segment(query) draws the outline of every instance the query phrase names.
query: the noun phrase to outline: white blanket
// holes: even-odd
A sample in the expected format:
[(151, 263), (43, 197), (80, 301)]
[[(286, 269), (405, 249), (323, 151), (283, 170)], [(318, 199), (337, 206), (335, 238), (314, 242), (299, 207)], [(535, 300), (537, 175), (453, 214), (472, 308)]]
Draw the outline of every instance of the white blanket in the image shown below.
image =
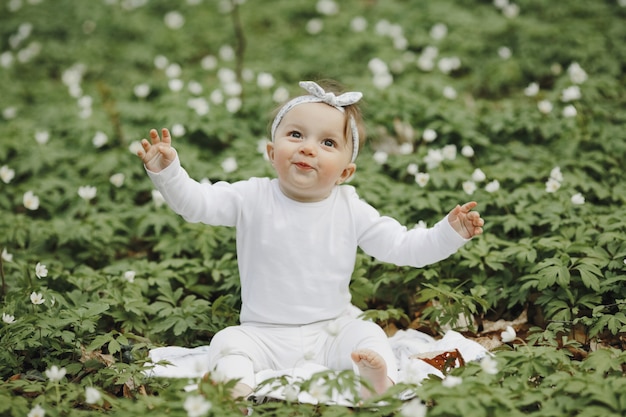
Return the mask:
[[(477, 361), (490, 353), (483, 346), (466, 338), (459, 333), (451, 330), (438, 340), (424, 333), (410, 329), (399, 331), (389, 339), (397, 360), (399, 371), (398, 382), (416, 384), (432, 375), (445, 378), (444, 374), (439, 370), (426, 362), (412, 357), (434, 352), (458, 350), (465, 361)], [(208, 366), (209, 346), (202, 346), (194, 348), (188, 348), (173, 346), (154, 348), (149, 352), (149, 356), (154, 366), (146, 372), (148, 376), (170, 378), (200, 378), (210, 370)], [(256, 383), (262, 386), (254, 394), (257, 398), (266, 397), (281, 399), (287, 398), (290, 394), (285, 392), (285, 385), (261, 384), (274, 378), (283, 377), (295, 382), (308, 380), (313, 374), (326, 370), (323, 366), (308, 365), (300, 368), (285, 370), (270, 370), (258, 372), (256, 376)], [(328, 398), (324, 402), (337, 404), (352, 405), (353, 401), (348, 393), (334, 393), (333, 398)], [(305, 392), (297, 392), (297, 399), (301, 402), (316, 404), (321, 399)], [(157, 364), (162, 361), (168, 364)]]

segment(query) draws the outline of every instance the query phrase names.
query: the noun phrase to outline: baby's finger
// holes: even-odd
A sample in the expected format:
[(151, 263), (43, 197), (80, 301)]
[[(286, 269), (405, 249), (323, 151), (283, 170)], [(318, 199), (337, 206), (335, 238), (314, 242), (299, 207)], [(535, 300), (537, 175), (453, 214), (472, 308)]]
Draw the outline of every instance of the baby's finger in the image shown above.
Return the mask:
[(477, 206), (477, 202), (473, 201), (465, 203), (462, 207), (461, 205), (462, 210), (466, 212), (467, 213), (472, 209)]
[(167, 128), (163, 128), (162, 131), (162, 142), (167, 144), (171, 145), (171, 136), (169, 131)]
[(158, 133), (156, 129), (151, 129), (150, 132), (150, 136), (152, 144), (157, 144), (161, 141), (160, 140)]

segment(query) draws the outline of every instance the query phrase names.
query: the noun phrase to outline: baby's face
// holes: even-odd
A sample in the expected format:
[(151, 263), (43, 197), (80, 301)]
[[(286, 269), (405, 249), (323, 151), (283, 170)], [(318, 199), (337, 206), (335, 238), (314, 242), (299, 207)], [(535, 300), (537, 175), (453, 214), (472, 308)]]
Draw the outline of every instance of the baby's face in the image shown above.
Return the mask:
[(345, 138), (345, 115), (335, 108), (323, 103), (304, 103), (296, 106), (285, 115), (277, 128), (274, 141), (268, 145), (268, 156), (277, 173), (281, 189), (288, 197), (298, 201), (309, 202), (322, 200), (328, 197), (334, 186), (343, 182), (353, 174), (356, 168), (355, 164), (351, 163), (352, 145)]

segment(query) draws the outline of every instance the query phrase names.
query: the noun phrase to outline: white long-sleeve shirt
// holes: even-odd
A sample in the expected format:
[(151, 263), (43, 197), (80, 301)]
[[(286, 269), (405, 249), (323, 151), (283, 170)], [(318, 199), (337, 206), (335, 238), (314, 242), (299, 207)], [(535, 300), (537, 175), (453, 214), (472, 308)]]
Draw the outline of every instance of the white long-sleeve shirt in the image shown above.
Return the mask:
[(277, 179), (257, 178), (232, 183), (201, 184), (190, 178), (177, 157), (172, 164), (158, 173), (147, 173), (170, 207), (188, 221), (236, 227), (236, 245), (241, 284), (242, 308), (240, 314), (240, 322), (276, 325), (300, 325), (335, 318), (347, 310), (351, 299), (349, 284), (355, 263), (357, 247), (379, 260), (402, 266), (421, 267), (444, 259), (454, 253), (467, 241), (456, 232), (445, 218), (430, 229), (408, 229), (393, 219), (379, 214), (377, 210), (359, 198), (353, 186), (346, 185), (336, 186), (329, 197), (322, 201), (309, 203), (295, 201), (285, 196), (280, 189)]

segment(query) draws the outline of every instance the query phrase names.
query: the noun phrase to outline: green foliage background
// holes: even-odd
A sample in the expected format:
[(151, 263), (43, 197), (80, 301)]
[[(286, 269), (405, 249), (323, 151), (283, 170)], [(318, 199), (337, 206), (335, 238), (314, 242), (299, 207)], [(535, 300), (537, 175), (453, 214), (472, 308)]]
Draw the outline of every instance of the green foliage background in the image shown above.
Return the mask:
[[(468, 332), (479, 332), (481, 321), (511, 320), (526, 311), (529, 319), (522, 340), (496, 351), (500, 372), (489, 376), (476, 364), (452, 371), (465, 382), (450, 389), (434, 378), (415, 388), (432, 416), (547, 415), (621, 416), (626, 409), (623, 342), (626, 329), (626, 177), (626, 46), (626, 7), (623, 0), (517, 1), (518, 15), (509, 17), (497, 2), (474, 0), (348, 0), (335, 2), (339, 13), (323, 14), (316, 1), (248, 1), (235, 7), (227, 1), (103, 0), (8, 0), (0, 2), (0, 164), (16, 174), (10, 181), (0, 181), (0, 248), (7, 251), (2, 260), (2, 313), (16, 319), (0, 325), (0, 415), (23, 415), (40, 403), (49, 415), (136, 414), (149, 409), (163, 415), (184, 415), (185, 381), (145, 380), (142, 368), (148, 348), (163, 345), (206, 345), (217, 330), (237, 322), (239, 288), (232, 230), (188, 224), (153, 199), (151, 183), (130, 148), (152, 128), (182, 126), (186, 132), (174, 139), (184, 165), (193, 177), (228, 181), (273, 174), (257, 148), (266, 135), (278, 87), (298, 95), (298, 80), (332, 78), (363, 94), (369, 141), (359, 158), (354, 184), (364, 199), (411, 227), (422, 220), (431, 226), (456, 204), (474, 198), (486, 222), (485, 234), (442, 263), (420, 270), (393, 267), (360, 255), (352, 284), (355, 303), (375, 319), (441, 331), (441, 326), (455, 326), (460, 314), (473, 318), (477, 325)], [(260, 415), (394, 415), (402, 404), (389, 394), (388, 407), (355, 409), (276, 403), (256, 407)], [(219, 73), (230, 68), (241, 83), (241, 108), (235, 112), (209, 98), (218, 89), (228, 99)], [(229, 384), (200, 384), (217, 415), (239, 415), (239, 406), (224, 394)], [(581, 98), (563, 103), (562, 92), (573, 84), (566, 70), (577, 62), (589, 76), (580, 86)], [(376, 57), (386, 63), (394, 83), (378, 89), (368, 63)], [(154, 64), (159, 55), (180, 66), (181, 91), (172, 91), (167, 71)], [(457, 156), (429, 169), (423, 158), (447, 145), (456, 145)], [(430, 45), (439, 49), (434, 69), (424, 72), (416, 63)], [(477, 167), (487, 175), (470, 197), (462, 188)], [(42, 373), (53, 365), (64, 366), (69, 374), (59, 383), (49, 381)], [(431, 176), (427, 186), (420, 187), (406, 168), (412, 163)], [(99, 388), (105, 398), (95, 405), (85, 403), (84, 386)], [(556, 166), (564, 176), (557, 191), (546, 192), (546, 183)], [(440, 59), (457, 57), (462, 65), (448, 73), (436, 67)], [(41, 200), (36, 211), (25, 208), (22, 196), (32, 190)], [(166, 26), (166, 14), (177, 11), (185, 21), (179, 30)], [(201, 116), (190, 105), (190, 99), (206, 98), (211, 109)], [(96, 197), (86, 202), (76, 193), (81, 186), (96, 186)], [(437, 41), (429, 32), (436, 24), (445, 23), (448, 35)], [(259, 73), (271, 74), (276, 83), (268, 89), (256, 81)], [(79, 93), (72, 96), (67, 81), (70, 74), (78, 74)], [(363, 17), (368, 25), (361, 33), (350, 28), (354, 17)], [(234, 157), (239, 169), (226, 173), (221, 164)], [(434, 143), (421, 139), (426, 128), (438, 132)], [(140, 84), (149, 85), (149, 95), (141, 98), (133, 91)], [(109, 139), (101, 148), (92, 143), (98, 131)], [(35, 277), (36, 263), (47, 265), (47, 277)], [(46, 302), (34, 306), (28, 296), (40, 292)], [(458, 97), (449, 100), (442, 93), (445, 87), (454, 87)], [(554, 105), (546, 115), (537, 106), (544, 99)], [(389, 155), (384, 163), (375, 162), (374, 153), (383, 150)], [(122, 187), (111, 184), (111, 175), (125, 175)], [(523, 92), (533, 82), (540, 86), (536, 96)], [(499, 190), (488, 193), (485, 183), (498, 180)], [(575, 105), (575, 117), (563, 116), (566, 105)], [(473, 147), (474, 156), (461, 156), (463, 146)], [(50, 137), (44, 145), (35, 140), (43, 131)], [(586, 199), (582, 206), (571, 199), (578, 192)], [(402, 142), (412, 144), (411, 153), (400, 152)], [(206, 68), (207, 55), (215, 58), (216, 67)], [(311, 33), (310, 24), (322, 24), (320, 33)], [(135, 271), (133, 283), (124, 278), (126, 271)], [(187, 89), (199, 82), (201, 93)], [(398, 49), (398, 36), (407, 44)]]

